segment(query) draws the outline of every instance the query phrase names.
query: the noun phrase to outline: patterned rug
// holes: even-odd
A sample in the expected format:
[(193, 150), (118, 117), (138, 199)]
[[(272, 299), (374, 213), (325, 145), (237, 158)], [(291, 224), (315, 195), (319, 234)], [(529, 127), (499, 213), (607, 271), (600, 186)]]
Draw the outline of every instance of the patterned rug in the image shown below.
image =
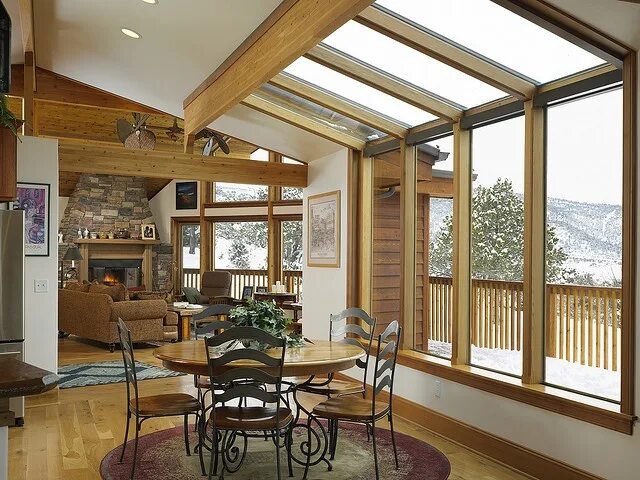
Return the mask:
[[(122, 361), (108, 361), (104, 362), (66, 365), (59, 367), (58, 374), (60, 378), (59, 385), (61, 389), (104, 384), (120, 383), (125, 381), (124, 365)], [(140, 362), (136, 362), (136, 375), (138, 380), (153, 379), (180, 376), (185, 374), (175, 372), (156, 366)]]
[[(193, 453), (190, 457), (186, 456), (182, 426), (145, 435), (139, 439), (138, 456), (135, 477), (141, 479), (160, 478), (164, 480), (202, 480), (198, 455)], [(389, 430), (377, 429), (376, 434), (380, 473), (380, 479), (433, 480), (446, 480), (449, 476), (451, 467), (446, 455), (430, 445), (407, 435), (396, 433), (400, 470), (395, 469)], [(345, 480), (371, 480), (375, 478), (372, 444), (367, 442), (365, 428), (359, 425), (341, 424), (336, 456), (333, 462), (333, 469), (330, 473), (324, 463), (310, 468), (308, 478), (312, 480), (318, 479)], [(276, 478), (275, 463), (275, 449), (272, 441), (250, 438), (246, 457), (238, 472), (234, 474), (225, 473), (225, 478), (250, 479), (267, 479)], [(122, 446), (117, 447), (106, 455), (102, 461), (100, 470), (103, 480), (123, 480), (129, 478), (133, 453), (133, 441), (129, 441), (123, 464), (118, 463)], [(286, 452), (281, 450), (282, 478), (288, 478)], [(294, 478), (301, 478), (305, 468), (294, 463)], [(302, 439), (302, 431), (297, 431), (293, 446), (298, 448)], [(190, 440), (192, 448), (197, 442), (196, 434), (192, 432)], [(208, 469), (209, 456), (205, 455), (205, 460)]]

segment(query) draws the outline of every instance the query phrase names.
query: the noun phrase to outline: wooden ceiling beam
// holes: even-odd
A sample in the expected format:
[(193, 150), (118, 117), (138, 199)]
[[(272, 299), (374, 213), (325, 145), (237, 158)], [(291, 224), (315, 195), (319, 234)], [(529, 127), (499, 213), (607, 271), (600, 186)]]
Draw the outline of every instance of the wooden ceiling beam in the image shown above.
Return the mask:
[(338, 96), (315, 86), (307, 82), (300, 80), (293, 76), (285, 73), (281, 73), (271, 79), (270, 83), (275, 86), (319, 105), (346, 116), (361, 123), (398, 138), (403, 138), (407, 132), (407, 127), (391, 119), (365, 107), (354, 103), (347, 99)]
[(372, 87), (398, 99), (443, 118), (454, 121), (462, 115), (462, 107), (447, 101), (436, 95), (419, 88), (403, 80), (381, 71), (370, 65), (324, 44), (320, 44), (308, 51), (305, 57)]
[(451, 41), (429, 30), (404, 21), (391, 11), (377, 6), (371, 6), (359, 14), (354, 20), (439, 61), (446, 64), (497, 88), (509, 94), (525, 99), (531, 98), (535, 91), (536, 85), (533, 81), (490, 60), (466, 49)]
[(213, 181), (265, 185), (299, 187), (307, 187), (307, 166), (281, 163), (265, 162), (229, 157), (207, 157), (195, 154), (173, 153), (130, 149), (61, 140), (59, 144), (59, 168), (61, 172), (69, 172), (137, 176), (154, 178)]
[(365, 142), (350, 135), (322, 123), (320, 123), (307, 116), (293, 111), (254, 94), (252, 94), (242, 100), (242, 104), (260, 112), (319, 136), (349, 148), (360, 150), (364, 148)]
[(223, 71), (209, 78), (184, 101), (185, 134), (196, 133), (246, 98), (261, 85), (275, 76), (285, 67), (372, 3), (372, 0), (333, 0), (329, 2), (320, 2), (316, 0), (287, 0), (258, 28), (259, 34), (250, 36), (250, 41), (242, 44), (238, 53), (232, 54), (232, 59)]

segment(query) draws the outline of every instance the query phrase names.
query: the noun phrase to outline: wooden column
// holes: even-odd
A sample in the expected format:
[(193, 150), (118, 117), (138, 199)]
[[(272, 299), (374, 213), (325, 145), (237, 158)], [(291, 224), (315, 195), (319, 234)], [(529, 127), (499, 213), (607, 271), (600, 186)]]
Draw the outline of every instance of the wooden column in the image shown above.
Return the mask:
[(524, 195), (524, 266), (523, 289), (524, 301), (522, 358), (523, 364), (522, 379), (524, 383), (534, 384), (543, 382), (544, 362), (545, 282), (545, 210), (546, 206), (545, 185), (545, 113), (543, 108), (535, 107), (532, 100), (525, 102), (525, 172)]
[(430, 224), (430, 194), (421, 195), (423, 204), (418, 208), (423, 208), (423, 296), (423, 321), (422, 344), (422, 351), (428, 351), (428, 341), (430, 332), (429, 328), (430, 310), (431, 301), (429, 279), (429, 266)]
[(471, 182), (472, 176), (471, 153), (471, 132), (461, 128), (459, 123), (453, 125), (454, 145), (454, 186), (453, 209), (453, 290), (452, 313), (452, 365), (465, 365), (469, 363), (470, 358), (470, 326), (471, 304)]
[[(358, 275), (358, 250), (363, 247), (359, 242), (358, 216), (359, 174), (359, 169), (362, 156), (361, 151), (350, 149), (347, 168), (347, 281), (346, 304), (347, 308), (360, 306), (359, 302), (358, 287), (359, 282)], [(369, 309), (367, 313), (371, 313)]]
[(416, 209), (417, 201), (416, 197), (417, 181), (417, 146), (408, 146), (402, 141), (400, 152), (400, 157), (402, 162), (400, 184), (401, 196), (400, 201), (401, 231), (400, 254), (401, 252), (400, 319), (403, 329), (403, 348), (412, 349), (415, 345), (415, 319), (416, 267), (416, 236), (417, 220)]
[(358, 305), (373, 316), (373, 303), (372, 299), (373, 279), (372, 275), (373, 261), (373, 215), (374, 157), (361, 157), (358, 167), (358, 198), (357, 225), (356, 229), (358, 237), (357, 268), (358, 290)]
[[(272, 285), (281, 280), (282, 272), (282, 255), (281, 232), (281, 225), (280, 221), (274, 218), (273, 213), (274, 202), (281, 200), (281, 187), (268, 186), (268, 223), (267, 227), (268, 233), (268, 285)], [(269, 162), (282, 163), (282, 156), (274, 152), (269, 152)]]
[(205, 218), (205, 205), (213, 201), (213, 185), (211, 182), (199, 181), (200, 199), (200, 272), (201, 278), (205, 271), (209, 271), (213, 269), (213, 223)]
[(25, 51), (24, 70), (24, 88), (23, 111), (23, 118), (25, 122), (23, 126), (23, 134), (30, 136), (34, 135), (34, 98), (35, 80), (34, 55), (33, 51)]

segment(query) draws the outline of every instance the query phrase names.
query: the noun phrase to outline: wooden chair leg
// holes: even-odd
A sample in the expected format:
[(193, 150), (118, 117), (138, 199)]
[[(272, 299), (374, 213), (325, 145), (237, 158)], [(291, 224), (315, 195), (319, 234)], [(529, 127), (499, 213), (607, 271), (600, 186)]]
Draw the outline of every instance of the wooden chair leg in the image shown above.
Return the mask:
[(128, 410), (127, 414), (127, 418), (125, 432), (124, 438), (121, 455), (118, 463), (122, 463), (125, 454), (128, 438), (129, 427), (131, 416), (131, 414), (129, 410)]
[(184, 416), (184, 434), (185, 444), (187, 456), (191, 455), (189, 443), (189, 437), (188, 420), (188, 416), (186, 413)]
[(134, 479), (136, 463), (139, 433), (141, 425), (140, 424), (137, 417), (136, 418), (136, 428), (134, 445), (134, 449), (132, 465), (131, 473), (130, 478), (132, 480)]
[(396, 470), (399, 469), (399, 464), (397, 450), (395, 438), (394, 426), (393, 425), (393, 415), (391, 411), (389, 414), (389, 418), (391, 437), (394, 454), (395, 462), (396, 466)]
[(375, 426), (375, 421), (373, 421), (371, 425), (372, 435), (372, 439), (374, 458), (375, 472), (376, 476), (376, 480), (379, 480), (379, 473), (378, 462), (376, 445)]

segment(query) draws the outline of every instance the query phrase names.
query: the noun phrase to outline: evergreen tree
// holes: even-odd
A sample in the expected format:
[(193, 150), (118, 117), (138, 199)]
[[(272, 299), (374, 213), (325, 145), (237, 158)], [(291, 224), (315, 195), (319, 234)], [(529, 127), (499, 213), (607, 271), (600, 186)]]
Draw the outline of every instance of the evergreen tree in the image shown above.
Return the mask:
[(250, 265), (249, 262), (249, 252), (244, 242), (240, 239), (234, 239), (229, 250), (229, 260), (232, 264), (233, 268), (240, 269), (248, 269)]

